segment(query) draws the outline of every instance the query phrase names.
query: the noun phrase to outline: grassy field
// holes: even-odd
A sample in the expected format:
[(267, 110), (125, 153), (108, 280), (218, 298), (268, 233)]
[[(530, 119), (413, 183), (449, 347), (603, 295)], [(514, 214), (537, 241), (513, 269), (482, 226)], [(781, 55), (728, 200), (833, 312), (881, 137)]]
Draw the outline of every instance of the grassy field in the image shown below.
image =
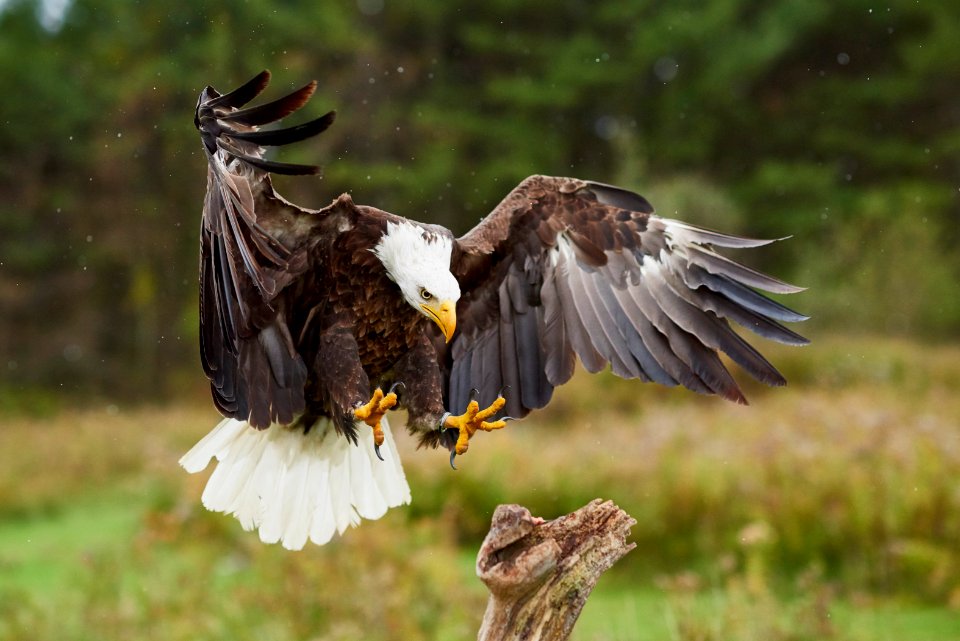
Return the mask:
[(753, 405), (742, 407), (685, 392), (632, 384), (606, 376), (579, 376), (546, 410), (497, 434), (480, 434), (454, 473), (442, 453), (414, 450), (411, 438), (400, 443), (415, 502), (324, 546), (295, 553), (262, 544), (230, 518), (205, 512), (198, 502), (205, 476), (188, 476), (175, 465), (178, 457), (216, 422), (216, 415), (203, 404), (152, 408), (92, 408), (40, 418), (5, 418), (0, 434), (0, 639), (57, 639), (406, 640), (475, 638), (486, 592), (473, 574), (473, 557), (497, 503), (520, 502), (546, 518), (565, 513), (598, 496), (614, 500), (638, 520), (632, 535), (639, 546), (603, 578), (574, 633), (580, 641), (664, 639), (690, 641), (769, 640), (948, 641), (960, 636), (960, 347), (869, 339), (836, 339), (799, 350), (773, 349), (772, 357), (792, 382), (787, 389), (746, 388)]

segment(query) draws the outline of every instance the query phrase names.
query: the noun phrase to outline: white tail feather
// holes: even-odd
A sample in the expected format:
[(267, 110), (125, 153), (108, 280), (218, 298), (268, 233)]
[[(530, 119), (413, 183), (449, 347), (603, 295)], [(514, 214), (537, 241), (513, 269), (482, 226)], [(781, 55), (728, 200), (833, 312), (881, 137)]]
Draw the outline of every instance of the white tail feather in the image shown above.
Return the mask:
[(410, 503), (411, 495), (386, 417), (381, 422), (385, 437), (380, 449), (384, 462), (376, 458), (372, 431), (365, 424), (358, 424), (359, 446), (337, 435), (332, 423), (323, 418), (307, 433), (277, 425), (259, 431), (236, 419), (225, 419), (180, 459), (180, 464), (190, 473), (200, 472), (214, 456), (219, 461), (202, 494), (202, 502), (208, 509), (235, 515), (245, 530), (259, 529), (260, 539), (268, 543), (279, 543), (291, 550), (302, 549), (308, 539), (317, 544), (327, 543), (335, 532), (342, 534), (348, 527), (358, 525), (362, 519), (379, 519), (389, 508)]

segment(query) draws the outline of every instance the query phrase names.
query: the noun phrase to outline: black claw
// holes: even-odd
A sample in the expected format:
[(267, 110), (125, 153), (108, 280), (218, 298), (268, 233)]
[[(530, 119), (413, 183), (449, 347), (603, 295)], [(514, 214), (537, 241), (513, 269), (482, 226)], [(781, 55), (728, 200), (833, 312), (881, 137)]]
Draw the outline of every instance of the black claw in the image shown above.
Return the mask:
[(508, 416), (504, 416), (497, 420), (503, 420), (501, 421), (507, 422), (516, 420), (520, 420), (515, 417)]
[(511, 387), (511, 386), (507, 384), (500, 388), (498, 392), (498, 397), (504, 397), (504, 393), (512, 388)]
[(376, 456), (382, 461), (386, 461), (385, 460), (381, 454), (379, 445), (375, 444), (374, 447)]
[(457, 470), (456, 466), (454, 464), (454, 460), (456, 455), (456, 451), (455, 450), (451, 450), (449, 461), (450, 466), (453, 470)]
[(388, 394), (393, 393), (398, 388), (402, 389), (400, 390), (405, 390), (405, 385), (404, 383), (400, 381), (396, 381), (390, 388), (388, 392)]
[(469, 395), (469, 401), (475, 401), (479, 395), (479, 390), (476, 388), (471, 388)]

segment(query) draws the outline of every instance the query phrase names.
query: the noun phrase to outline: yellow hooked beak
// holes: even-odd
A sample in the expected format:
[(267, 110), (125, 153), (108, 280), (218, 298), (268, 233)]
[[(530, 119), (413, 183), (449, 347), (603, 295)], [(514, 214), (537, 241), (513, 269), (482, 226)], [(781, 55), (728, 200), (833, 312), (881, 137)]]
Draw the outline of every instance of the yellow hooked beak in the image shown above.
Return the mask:
[(452, 338), (456, 327), (456, 319), (455, 302), (448, 300), (444, 300), (438, 305), (429, 305), (424, 303), (420, 305), (426, 314), (439, 326), (443, 333), (448, 344)]

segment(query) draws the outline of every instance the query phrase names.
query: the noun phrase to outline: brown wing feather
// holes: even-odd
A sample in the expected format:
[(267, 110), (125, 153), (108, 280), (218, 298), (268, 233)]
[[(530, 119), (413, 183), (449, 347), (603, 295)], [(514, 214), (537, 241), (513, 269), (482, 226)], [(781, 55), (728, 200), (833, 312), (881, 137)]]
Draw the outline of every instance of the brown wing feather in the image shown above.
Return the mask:
[(756, 289), (787, 294), (801, 290), (716, 254), (713, 247), (755, 247), (769, 242), (731, 236), (654, 216), (652, 206), (642, 196), (615, 186), (567, 178), (532, 176), (521, 183), (478, 226), (456, 241), (452, 268), (464, 292), (458, 307), (459, 332), (451, 348), (448, 410), (461, 412), (473, 387), (479, 388), (481, 405), (492, 401), (502, 383), (510, 384), (506, 413), (518, 417), (549, 402), (553, 389), (571, 378), (577, 357), (589, 371), (598, 371), (609, 364), (616, 375), (684, 387), (745, 403), (742, 391), (717, 355), (722, 350), (757, 380), (777, 386), (785, 383), (778, 371), (728, 325), (728, 318), (765, 337), (793, 345), (807, 341), (776, 321), (799, 321), (807, 318), (757, 293)]
[(289, 144), (320, 133), (333, 122), (333, 113), (295, 127), (258, 132), (256, 126), (287, 115), (302, 107), (313, 93), (315, 83), (260, 107), (239, 109), (262, 92), (270, 80), (266, 70), (235, 91), (221, 95), (209, 86), (200, 94), (195, 119), (208, 160), (208, 185), (201, 231), (200, 290), (201, 323), (200, 340), (202, 362), (217, 408), (226, 416), (245, 420), (262, 429), (275, 422), (288, 423), (304, 409), (304, 385), (308, 372), (288, 330), (280, 292), (302, 275), (308, 267), (308, 255), (294, 221), (309, 213), (283, 200), (274, 192), (268, 172), (295, 174), (318, 173), (317, 167), (273, 162), (263, 159), (263, 146)]

